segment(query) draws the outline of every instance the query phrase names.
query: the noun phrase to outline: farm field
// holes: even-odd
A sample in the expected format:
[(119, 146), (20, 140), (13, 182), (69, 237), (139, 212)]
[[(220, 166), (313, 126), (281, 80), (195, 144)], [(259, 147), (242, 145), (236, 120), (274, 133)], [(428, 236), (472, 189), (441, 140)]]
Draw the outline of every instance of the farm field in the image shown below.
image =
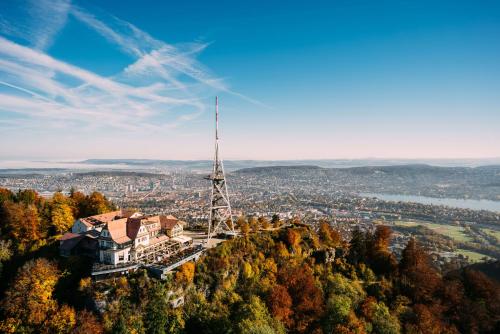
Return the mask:
[(497, 240), (500, 240), (500, 231), (497, 231), (492, 229), (486, 228), (481, 229), (488, 234), (493, 236), (497, 238)]
[(459, 242), (471, 242), (472, 240), (465, 232), (463, 227), (459, 226), (449, 225), (445, 225), (427, 222), (402, 221), (397, 221), (394, 223), (396, 226), (407, 227), (412, 227), (420, 225), (428, 228), (435, 232), (443, 235), (448, 236)]
[(463, 249), (457, 249), (457, 251), (456, 252), (463, 255), (468, 257), (470, 261), (475, 263), (478, 262), (482, 262), (485, 257), (488, 259), (490, 259), (492, 258), (488, 256), (483, 254), (472, 251), (467, 250)]

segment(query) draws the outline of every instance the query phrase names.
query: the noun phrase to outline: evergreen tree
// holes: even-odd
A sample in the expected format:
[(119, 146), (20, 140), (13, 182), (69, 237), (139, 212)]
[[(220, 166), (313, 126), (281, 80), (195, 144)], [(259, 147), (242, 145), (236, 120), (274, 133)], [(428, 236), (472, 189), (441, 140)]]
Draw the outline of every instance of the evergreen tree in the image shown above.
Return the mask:
[(151, 334), (165, 334), (168, 320), (168, 305), (165, 298), (162, 287), (158, 283), (153, 289), (147, 305), (145, 310), (144, 319), (144, 324), (148, 333)]

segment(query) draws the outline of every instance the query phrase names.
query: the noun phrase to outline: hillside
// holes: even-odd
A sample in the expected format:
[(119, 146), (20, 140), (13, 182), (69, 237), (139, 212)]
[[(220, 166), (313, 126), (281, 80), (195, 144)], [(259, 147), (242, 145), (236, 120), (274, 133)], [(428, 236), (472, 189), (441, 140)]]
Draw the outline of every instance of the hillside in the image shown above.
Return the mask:
[(78, 256), (63, 258), (58, 255), (58, 240), (76, 218), (115, 209), (99, 192), (88, 195), (74, 192), (68, 196), (58, 193), (46, 200), (30, 189), (13, 193), (0, 187), (0, 295), (0, 333), (160, 333), (263, 333), (271, 334), (298, 333), (363, 333), (386, 334), (411, 333), (497, 333), (500, 325), (500, 284), (487, 276), (498, 275), (498, 264), (485, 264), (442, 274), (433, 266), (429, 257), (420, 245), (411, 238), (398, 261), (389, 248), (392, 230), (383, 224), (370, 231), (353, 230), (351, 240), (343, 240), (340, 233), (324, 220), (316, 231), (297, 220), (291, 221), (291, 226), (285, 228), (279, 218), (272, 221), (273, 229), (265, 218), (237, 221), (243, 236), (223, 242), (208, 250), (197, 263), (188, 262), (162, 280), (153, 279), (143, 268), (128, 275), (97, 281), (90, 280), (90, 259)]

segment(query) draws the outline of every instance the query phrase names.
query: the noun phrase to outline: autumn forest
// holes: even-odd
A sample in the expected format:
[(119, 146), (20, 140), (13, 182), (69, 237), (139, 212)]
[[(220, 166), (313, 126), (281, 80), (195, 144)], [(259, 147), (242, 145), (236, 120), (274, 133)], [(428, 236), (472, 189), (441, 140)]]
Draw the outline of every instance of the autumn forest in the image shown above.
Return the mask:
[(372, 231), (354, 230), (350, 240), (346, 240), (325, 220), (316, 231), (296, 220), (289, 226), (280, 228), (279, 218), (274, 220), (241, 217), (238, 221), (243, 236), (223, 243), (207, 251), (199, 261), (186, 263), (164, 280), (155, 280), (142, 270), (124, 276), (98, 281), (89, 278), (90, 261), (82, 257), (61, 258), (58, 254), (58, 238), (73, 225), (74, 219), (113, 210), (115, 206), (99, 193), (87, 195), (74, 191), (67, 196), (59, 192), (47, 200), (29, 189), (15, 193), (0, 188), (0, 294), (0, 332), (5, 333), (358, 333), (498, 333), (500, 329), (500, 284), (480, 271), (468, 268), (442, 273), (435, 268), (423, 248), (412, 238), (398, 260), (389, 249), (392, 231), (387, 226), (379, 225)]

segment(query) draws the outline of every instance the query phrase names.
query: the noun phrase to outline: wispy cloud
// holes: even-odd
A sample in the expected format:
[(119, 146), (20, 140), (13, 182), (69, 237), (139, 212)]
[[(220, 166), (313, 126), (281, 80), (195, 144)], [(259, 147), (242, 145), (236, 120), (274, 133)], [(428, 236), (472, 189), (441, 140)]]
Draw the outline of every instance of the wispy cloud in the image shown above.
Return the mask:
[[(71, 0), (26, 0), (15, 3), (8, 1), (3, 1), (0, 5), (0, 13), (10, 13), (9, 17), (0, 14), (0, 31), (2, 34), (18, 38), (26, 41), (33, 47), (37, 49), (44, 50), (51, 46), (56, 36), (66, 23), (71, 5)], [(12, 6), (17, 3), (17, 7)]]
[[(2, 116), (1, 111), (18, 114), (23, 117), (40, 121), (31, 123), (57, 127), (63, 124), (76, 124), (89, 127), (112, 127), (120, 129), (157, 131), (177, 127), (200, 116), (205, 108), (199, 99), (211, 91), (224, 91), (249, 99), (230, 90), (224, 82), (195, 58), (210, 44), (196, 42), (174, 45), (156, 39), (132, 24), (102, 12), (92, 13), (65, 0), (43, 1), (28, 1), (27, 11), (29, 20), (12, 26), (7, 18), (0, 16), (0, 31), (3, 35), (27, 41), (28, 46), (0, 36), (0, 120)], [(50, 56), (45, 50), (52, 44), (59, 31), (64, 27), (68, 19), (74, 19), (92, 29), (111, 44), (136, 60), (114, 76), (107, 77)], [(18, 123), (14, 120), (3, 120), (0, 124), (4, 128)]]
[(223, 79), (215, 77), (210, 70), (197, 61), (195, 57), (211, 44), (209, 43), (187, 43), (175, 46), (156, 39), (129, 23), (112, 16), (105, 17), (107, 24), (100, 20), (94, 15), (87, 12), (81, 8), (73, 6), (70, 13), (81, 21), (87, 24), (109, 41), (114, 43), (127, 53), (139, 57), (137, 61), (124, 69), (124, 76), (133, 78), (156, 77), (169, 81), (177, 88), (186, 88), (177, 77), (185, 76), (200, 84), (231, 94), (251, 103), (269, 108), (261, 102), (234, 91), (225, 84)]

